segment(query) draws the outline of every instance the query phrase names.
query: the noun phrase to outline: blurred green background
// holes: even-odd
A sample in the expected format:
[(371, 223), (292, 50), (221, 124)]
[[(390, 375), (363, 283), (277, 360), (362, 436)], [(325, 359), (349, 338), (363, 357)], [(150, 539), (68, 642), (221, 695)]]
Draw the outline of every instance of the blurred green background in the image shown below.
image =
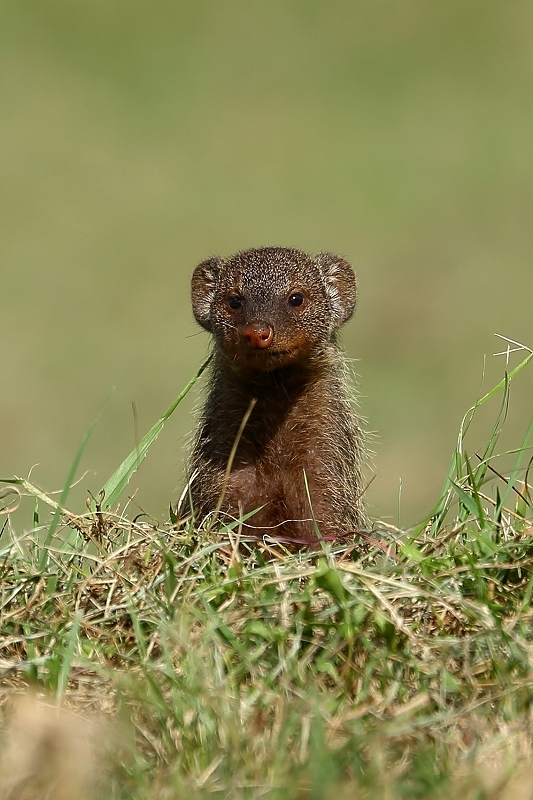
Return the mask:
[[(414, 523), (436, 502), (463, 412), (477, 399), (486, 353), (485, 388), (503, 376), (504, 360), (491, 355), (505, 347), (493, 335), (499, 332), (533, 347), (533, 6), (528, 2), (388, 0), (123, 0), (21, 0), (0, 3), (1, 114), (0, 477), (27, 476), (48, 490), (61, 488), (81, 439), (111, 388), (115, 387), (83, 458), (87, 473), (77, 490), (81, 510), (87, 487), (95, 493), (136, 442), (131, 400), (136, 402), (141, 437), (191, 377), (207, 350), (207, 335), (198, 331), (189, 309), (189, 275), (200, 259), (253, 246), (276, 244), (343, 254), (359, 272), (360, 300), (356, 317), (344, 330), (343, 342), (360, 378), (361, 408), (372, 432), (376, 478), (369, 491), (370, 513), (397, 523), (400, 480), (402, 524)], [(198, 394), (175, 413), (133, 482), (139, 504), (161, 520), (180, 491), (185, 447)], [(525, 374), (513, 389), (508, 438), (516, 446), (532, 413), (533, 376)], [(481, 418), (471, 449), (482, 445), (494, 413)]]

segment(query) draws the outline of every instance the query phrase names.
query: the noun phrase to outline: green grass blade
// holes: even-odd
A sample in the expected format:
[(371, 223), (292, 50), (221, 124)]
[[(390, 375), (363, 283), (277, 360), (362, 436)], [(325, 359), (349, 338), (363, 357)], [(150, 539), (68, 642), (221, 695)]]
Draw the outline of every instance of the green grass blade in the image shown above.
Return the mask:
[(75, 613), (71, 629), (68, 635), (59, 673), (57, 687), (57, 694), (58, 700), (62, 698), (66, 691), (76, 645), (78, 643), (80, 626), (83, 616), (83, 612), (79, 609)]
[(194, 376), (160, 419), (156, 422), (130, 454), (124, 460), (103, 486), (105, 508), (109, 508), (115, 504), (129, 482), (132, 476), (146, 456), (149, 449), (158, 437), (165, 423), (199, 378), (211, 360), (211, 355), (204, 362)]
[(474, 519), (478, 519), (478, 507), (474, 498), (459, 485), (452, 481), (452, 486), (466, 512), (471, 515)]
[(55, 509), (60, 508), (59, 503), (49, 496), (42, 490), (30, 483), (26, 479), (22, 479), (15, 477), (8, 479), (0, 479), (0, 483), (23, 487), (30, 495), (37, 499), (39, 499), (47, 505)]
[(477, 510), (476, 516), (478, 520), (481, 530), (485, 525), (485, 515), (483, 509), (476, 478), (466, 451), (464, 457), (471, 489), (471, 496), (475, 503)]
[(505, 507), (511, 492), (517, 479), (519, 473), (522, 466), (522, 459), (528, 448), (528, 444), (533, 432), (533, 419), (532, 417), (527, 429), (520, 448), (519, 448), (513, 469), (510, 475), (505, 489), (502, 496), (501, 501), (502, 507)]
[(47, 558), (47, 551), (60, 520), (61, 510), (65, 505), (84, 451), (96, 424), (109, 400), (112, 392), (110, 391), (101, 407), (94, 418), (86, 432), (73, 461), (60, 496), (59, 502), (55, 510), (44, 544), (39, 565), (41, 570), (45, 569)]
[(483, 484), (488, 468), (489, 462), (493, 455), (506, 418), (509, 406), (510, 394), (508, 377), (506, 372), (504, 379), (505, 381), (505, 386), (503, 390), (501, 405), (483, 455), (480, 459), (480, 463), (475, 471), (476, 483), (480, 488)]
[(471, 411), (485, 403), (485, 402), (507, 386), (514, 378), (533, 358), (533, 351), (528, 356), (513, 369), (509, 373), (505, 373), (505, 377), (488, 392), (478, 400), (472, 408)]
[[(422, 531), (427, 521), (433, 517), (435, 520), (431, 530), (434, 535), (439, 530), (445, 519), (450, 506), (451, 496), (449, 489), (453, 487), (455, 492), (458, 486), (454, 480), (454, 475), (461, 480), (462, 465), (460, 461), (463, 451), (463, 443), (467, 432), (473, 419), (476, 409), (482, 405), (502, 390), (507, 393), (511, 382), (533, 359), (533, 353), (529, 353), (515, 368), (508, 373), (506, 372), (503, 379), (496, 384), (491, 390), (477, 400), (464, 416), (461, 423), (457, 446), (453, 453), (445, 479), (441, 498), (425, 522), (418, 526), (415, 531), (414, 538)], [(506, 397), (504, 397), (497, 423), (505, 407)]]
[[(462, 443), (473, 419), (475, 410), (494, 396), (500, 391), (504, 390), (504, 396), (496, 424), (498, 424), (505, 410), (508, 397), (509, 386), (511, 382), (533, 358), (533, 353), (529, 353), (529, 355), (512, 370), (509, 373), (505, 372), (504, 378), (500, 381), (488, 392), (480, 398), (475, 403), (464, 416), (460, 428), (458, 440), (458, 448), (462, 453)], [(455, 458), (455, 453), (448, 476), (449, 478), (453, 472), (453, 465)]]

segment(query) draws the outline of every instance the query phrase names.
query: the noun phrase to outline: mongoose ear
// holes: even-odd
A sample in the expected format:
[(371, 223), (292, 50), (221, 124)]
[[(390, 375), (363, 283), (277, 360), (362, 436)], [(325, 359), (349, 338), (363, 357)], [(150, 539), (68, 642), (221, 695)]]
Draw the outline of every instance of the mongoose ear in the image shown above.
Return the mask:
[(350, 318), (354, 311), (357, 297), (357, 285), (354, 271), (347, 261), (337, 255), (322, 252), (316, 256), (315, 261), (322, 275), (333, 313), (333, 329), (340, 326)]
[(191, 281), (191, 296), (193, 313), (197, 322), (203, 327), (210, 332), (212, 331), (211, 320), (211, 312), (212, 304), (214, 300), (218, 277), (223, 260), (218, 257), (214, 257), (199, 264), (194, 270)]

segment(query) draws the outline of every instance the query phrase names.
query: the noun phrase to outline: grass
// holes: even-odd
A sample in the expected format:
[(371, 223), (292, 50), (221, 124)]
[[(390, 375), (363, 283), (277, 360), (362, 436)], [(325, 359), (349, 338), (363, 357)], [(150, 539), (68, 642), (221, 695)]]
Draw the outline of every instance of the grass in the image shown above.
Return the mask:
[[(275, 545), (247, 543), (235, 529), (197, 528), (173, 519), (163, 525), (118, 507), (119, 496), (179, 399), (106, 483), (105, 491), (80, 516), (66, 509), (66, 488), (59, 504), (26, 480), (3, 481), (4, 522), (0, 546), (1, 691), (4, 711), (3, 792), (9, 798), (55, 797), (170, 798), (446, 798), (459, 791), (465, 800), (525, 798), (533, 794), (532, 746), (533, 506), (529, 475), (533, 421), (516, 449), (509, 475), (502, 474), (496, 444), (507, 413), (510, 385), (533, 357), (532, 352), (474, 405), (463, 421), (443, 492), (430, 515), (415, 529), (406, 531), (378, 522), (370, 534), (311, 553), (288, 554)], [(486, 445), (469, 453), (467, 431), (477, 406), (500, 403)], [(32, 529), (22, 533), (11, 527), (12, 510), (27, 495), (32, 500)], [(46, 505), (53, 509), (52, 521), (41, 515)]]

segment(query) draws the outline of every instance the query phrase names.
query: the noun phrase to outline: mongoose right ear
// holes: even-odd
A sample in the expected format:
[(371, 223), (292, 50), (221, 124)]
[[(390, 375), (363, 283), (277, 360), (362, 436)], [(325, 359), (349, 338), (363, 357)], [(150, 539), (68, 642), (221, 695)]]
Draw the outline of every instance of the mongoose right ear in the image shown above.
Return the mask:
[(357, 296), (357, 285), (354, 272), (349, 263), (339, 256), (323, 252), (318, 254), (314, 260), (321, 272), (333, 313), (332, 328), (333, 330), (340, 326), (351, 317), (355, 308)]
[(207, 331), (212, 332), (211, 319), (211, 310), (215, 295), (218, 277), (224, 260), (218, 257), (214, 257), (199, 264), (195, 269), (191, 281), (191, 296), (193, 313), (197, 322)]

